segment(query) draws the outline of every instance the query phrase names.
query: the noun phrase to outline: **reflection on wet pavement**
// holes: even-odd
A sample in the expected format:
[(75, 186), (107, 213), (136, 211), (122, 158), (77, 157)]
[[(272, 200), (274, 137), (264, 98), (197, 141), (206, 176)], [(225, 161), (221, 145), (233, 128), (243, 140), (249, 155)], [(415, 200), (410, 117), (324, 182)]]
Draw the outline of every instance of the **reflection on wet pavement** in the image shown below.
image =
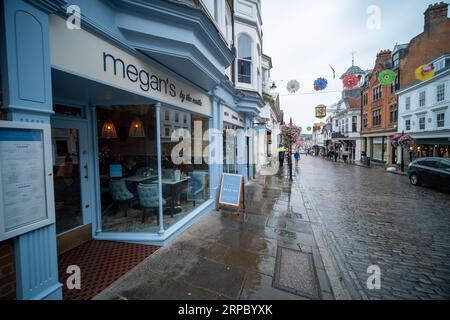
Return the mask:
[[(301, 161), (298, 179), (311, 201), (314, 208), (330, 236), (330, 249), (334, 251), (342, 268), (347, 276), (348, 284), (353, 290), (353, 298), (386, 299), (450, 299), (450, 194), (424, 187), (415, 187), (410, 184), (407, 177), (387, 173), (378, 168), (367, 168), (331, 162), (317, 158), (310, 157)], [(381, 290), (368, 290), (366, 283), (368, 277), (367, 268), (372, 265), (378, 265), (381, 270)], [(316, 218), (312, 211), (309, 217)]]
[[(246, 212), (238, 216), (235, 212), (226, 210), (216, 211), (204, 217), (171, 244), (161, 249), (154, 255), (99, 295), (96, 299), (261, 299), (299, 299), (314, 298), (333, 299), (332, 291), (318, 250), (311, 229), (307, 211), (298, 189), (294, 187), (282, 176), (258, 178), (246, 187)], [(309, 257), (311, 265), (303, 264), (308, 273), (297, 272), (290, 275), (284, 274), (296, 266), (289, 263), (290, 268), (280, 268), (279, 279), (291, 279), (285, 285), (276, 287), (274, 278), (276, 265), (280, 266), (281, 257), (277, 253), (282, 248), (286, 248), (295, 253)], [(287, 284), (316, 289), (312, 294), (298, 288), (289, 288)], [(300, 271), (302, 265), (297, 265)]]

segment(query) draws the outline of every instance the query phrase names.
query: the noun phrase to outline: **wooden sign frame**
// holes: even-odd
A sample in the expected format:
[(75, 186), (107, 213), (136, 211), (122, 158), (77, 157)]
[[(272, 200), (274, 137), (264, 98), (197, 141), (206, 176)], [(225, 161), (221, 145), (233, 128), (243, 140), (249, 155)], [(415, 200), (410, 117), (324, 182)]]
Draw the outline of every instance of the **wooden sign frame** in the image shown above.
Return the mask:
[(238, 205), (226, 204), (220, 202), (221, 198), (223, 184), (223, 180), (224, 174), (222, 174), (219, 189), (218, 206), (217, 208), (218, 210), (225, 207), (229, 207), (237, 209), (237, 214), (240, 215), (240, 211), (241, 207), (245, 210), (245, 183), (244, 176), (241, 176), (240, 190), (239, 195)]

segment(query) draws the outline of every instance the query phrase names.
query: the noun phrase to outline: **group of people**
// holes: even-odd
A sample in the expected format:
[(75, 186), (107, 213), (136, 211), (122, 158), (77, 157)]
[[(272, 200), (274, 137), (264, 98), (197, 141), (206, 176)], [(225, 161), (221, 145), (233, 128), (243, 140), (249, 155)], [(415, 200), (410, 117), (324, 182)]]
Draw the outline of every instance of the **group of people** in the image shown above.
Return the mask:
[[(292, 155), (292, 151), (290, 149), (286, 150), (286, 148), (281, 144), (280, 144), (277, 151), (278, 151), (280, 167), (283, 167), (284, 163), (284, 160), (286, 156), (286, 152), (288, 155)], [(301, 157), (300, 155), (300, 151), (297, 149), (294, 154), (294, 158), (297, 166), (299, 161)]]
[(331, 160), (332, 159), (334, 159), (335, 162), (342, 157), (342, 160), (346, 163), (349, 161), (351, 154), (349, 150), (347, 149), (345, 150), (341, 153), (339, 149), (334, 149), (336, 150), (329, 150), (327, 154), (327, 158)]

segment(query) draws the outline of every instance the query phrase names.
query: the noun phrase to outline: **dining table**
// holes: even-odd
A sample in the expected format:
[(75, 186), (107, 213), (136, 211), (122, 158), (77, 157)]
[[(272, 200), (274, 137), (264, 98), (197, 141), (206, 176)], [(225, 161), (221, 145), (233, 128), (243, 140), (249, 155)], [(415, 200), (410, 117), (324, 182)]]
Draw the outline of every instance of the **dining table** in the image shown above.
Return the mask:
[[(180, 196), (181, 192), (180, 193), (182, 184), (188, 181), (189, 181), (190, 177), (182, 177), (178, 180), (172, 179), (162, 179), (162, 185), (166, 187), (170, 196), (169, 200), (170, 206), (170, 213), (171, 217), (173, 217), (175, 213), (175, 198)], [(178, 211), (177, 212), (181, 211), (181, 207)]]

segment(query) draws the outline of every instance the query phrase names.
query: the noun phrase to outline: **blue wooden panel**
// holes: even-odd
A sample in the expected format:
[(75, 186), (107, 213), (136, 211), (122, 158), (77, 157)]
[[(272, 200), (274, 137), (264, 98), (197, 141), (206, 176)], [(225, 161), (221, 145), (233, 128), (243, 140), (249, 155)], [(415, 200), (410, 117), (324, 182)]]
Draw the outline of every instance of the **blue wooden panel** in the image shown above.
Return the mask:
[(6, 102), (5, 108), (10, 110), (23, 111), (23, 113), (41, 113), (48, 114), (52, 113), (51, 70), (49, 48), (48, 14), (21, 0), (5, 0), (3, 6), (4, 21), (2, 35), (6, 45), (2, 48), (4, 58), (2, 62), (2, 79), (4, 83)]
[(15, 31), (17, 62), (17, 71), (19, 95), (20, 99), (41, 103), (45, 103), (46, 100), (44, 68), (45, 64), (43, 33), (43, 29), (41, 23), (30, 13), (23, 11), (16, 11), (15, 16)]

